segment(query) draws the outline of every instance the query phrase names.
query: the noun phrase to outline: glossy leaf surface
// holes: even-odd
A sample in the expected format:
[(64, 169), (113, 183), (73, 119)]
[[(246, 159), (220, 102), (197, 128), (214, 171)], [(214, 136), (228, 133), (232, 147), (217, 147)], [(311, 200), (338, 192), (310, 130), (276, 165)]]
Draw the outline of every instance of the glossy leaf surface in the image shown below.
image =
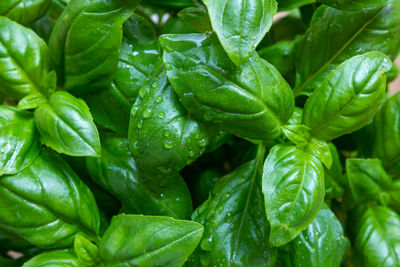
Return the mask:
[(48, 71), (47, 46), (44, 41), (37, 36), (32, 30), (28, 29), (13, 21), (5, 17), (0, 17), (0, 91), (10, 97), (18, 100), (28, 94), (40, 90), (42, 80)]
[(390, 60), (383, 54), (379, 52), (371, 52), (358, 56), (356, 56), (346, 61), (328, 75), (326, 78), (307, 101), (304, 108), (303, 119), (303, 123), (310, 128), (312, 135), (328, 141), (336, 138), (342, 135), (358, 130), (367, 124), (377, 112), (385, 94), (386, 82), (386, 77), (383, 72), (390, 70), (391, 65)]
[(31, 23), (43, 15), (47, 9), (49, 5), (51, 0), (2, 0), (0, 3), (0, 16), (6, 16), (11, 19), (23, 25), (27, 25)]
[(57, 251), (45, 252), (34, 257), (28, 261), (22, 266), (24, 267), (76, 267), (80, 267), (81, 265), (76, 256), (73, 250), (55, 250)]
[(58, 152), (73, 156), (99, 156), (101, 151), (98, 132), (86, 103), (82, 100), (77, 98), (66, 92), (62, 91), (58, 91), (50, 96), (48, 103), (40, 106), (34, 113), (35, 122), (41, 136), (42, 143)]
[(2, 211), (0, 215), (0, 231), (13, 238), (22, 239), (42, 248), (64, 248), (71, 245), (77, 233), (96, 239), (99, 229), (99, 212), (93, 196), (89, 189), (79, 179), (66, 163), (54, 153), (43, 151), (31, 166), (12, 176), (4, 176), (0, 178), (0, 206)]
[(99, 158), (87, 158), (87, 164), (88, 170), (94, 181), (111, 193), (121, 201), (127, 212), (152, 215), (163, 215), (178, 218), (189, 218), (192, 211), (191, 197), (188, 189), (182, 178), (178, 175), (168, 178), (158, 179), (152, 176), (146, 177), (139, 171), (133, 158), (128, 149), (128, 140), (110, 135), (102, 135), (102, 156)]
[(275, 0), (258, 0), (248, 1), (234, 0), (236, 1), (224, 0), (217, 1), (209, 0), (203, 1), (207, 7), (210, 17), (212, 26), (225, 50), (232, 61), (238, 66), (244, 63), (253, 53), (258, 44), (268, 31), (272, 24), (272, 18), (277, 10), (277, 4)]
[(159, 71), (141, 90), (148, 90), (140, 101), (135, 104), (132, 109), (131, 115), (129, 135), (130, 143), (130, 149), (140, 170), (147, 176), (154, 177), (176, 176), (182, 168), (191, 163), (203, 153), (209, 142), (209, 137), (205, 127), (197, 122), (180, 103), (177, 95), (168, 81), (165, 71)]
[(254, 160), (239, 167), (231, 173), (219, 179), (212, 189), (208, 200), (199, 207), (193, 215), (193, 219), (198, 222), (204, 224), (204, 234), (200, 245), (192, 257), (191, 255), (190, 266), (272, 266), (276, 259), (276, 250), (270, 247), (268, 243), (269, 230), (269, 224), (266, 218), (261, 187), (262, 163), (263, 158), (262, 157)]
[(310, 26), (299, 45), (298, 49), (296, 66), (297, 74), (295, 95), (304, 94), (309, 95), (337, 65), (354, 56), (371, 51), (380, 51), (388, 55), (393, 58), (397, 55), (400, 41), (397, 37), (400, 32), (400, 1), (387, 1), (388, 3), (382, 8), (366, 9), (356, 12), (348, 12), (339, 10), (335, 8), (324, 6), (319, 7), (314, 15)]
[(35, 126), (32, 113), (18, 110), (14, 107), (8, 106), (0, 106), (0, 175), (9, 174), (14, 174), (29, 166), (35, 160), (39, 153), (40, 147), (39, 136)]
[(352, 1), (344, 0), (316, 0), (320, 3), (324, 4), (329, 5), (338, 9), (344, 10), (355, 11), (364, 10), (362, 9), (378, 8), (383, 6), (389, 2), (388, 0), (350, 0)]
[(340, 265), (344, 258), (350, 247), (350, 242), (344, 235), (342, 226), (334, 213), (330, 210), (328, 206), (324, 205), (313, 222), (297, 237), (289, 244), (290, 248), (289, 253), (293, 266), (300, 267), (335, 267)]
[(53, 29), (49, 46), (52, 62), (56, 69), (58, 76), (59, 84), (64, 85), (65, 89), (69, 90), (76, 94), (81, 94), (95, 91), (99, 89), (108, 87), (112, 79), (118, 63), (119, 51), (122, 39), (122, 23), (131, 16), (138, 3), (136, 0), (128, 1), (116, 0), (118, 1), (102, 0), (96, 0), (92, 1), (84, 0), (73, 0), (64, 10)]
[(324, 196), (324, 170), (320, 161), (301, 149), (290, 145), (281, 144), (273, 147), (264, 163), (263, 184), (263, 190), (265, 201), (266, 214), (271, 226), (271, 231), (269, 241), (272, 246), (281, 246), (291, 241), (306, 228), (314, 220), (323, 204)]
[(194, 29), (199, 32), (205, 32), (212, 31), (212, 28), (210, 18), (206, 9), (199, 7), (187, 7), (189, 8), (182, 9), (177, 15), (182, 21)]
[(137, 215), (119, 215), (114, 217), (109, 228), (107, 230), (100, 243), (99, 250), (102, 259), (99, 266), (123, 266), (154, 267), (159, 266), (180, 267), (197, 246), (203, 233), (203, 226), (195, 222), (178, 220), (166, 217), (147, 216)]
[(270, 64), (259, 57), (256, 53), (244, 64), (238, 68), (233, 65), (213, 34), (189, 34), (185, 35), (164, 35), (159, 39), (164, 50), (164, 62), (166, 66), (168, 77), (174, 89), (180, 97), (182, 103), (195, 118), (204, 121), (209, 122), (221, 129), (244, 137), (255, 139), (274, 139), (280, 135), (280, 125), (290, 117), (294, 104), (293, 96), (289, 86), (276, 69)]
[(392, 267), (400, 265), (400, 234), (398, 230), (400, 226), (400, 216), (390, 209), (382, 206), (374, 206), (367, 208), (362, 212), (355, 213), (353, 224), (354, 242), (353, 241), (354, 247), (353, 258), (354, 266), (363, 266), (367, 267), (384, 266)]
[(373, 129), (374, 142), (373, 143), (373, 156), (377, 157), (381, 159), (384, 167), (388, 172), (396, 177), (400, 177), (400, 129), (399, 125), (400, 121), (400, 93), (397, 94), (387, 99), (384, 103), (379, 111), (376, 115), (374, 120)]

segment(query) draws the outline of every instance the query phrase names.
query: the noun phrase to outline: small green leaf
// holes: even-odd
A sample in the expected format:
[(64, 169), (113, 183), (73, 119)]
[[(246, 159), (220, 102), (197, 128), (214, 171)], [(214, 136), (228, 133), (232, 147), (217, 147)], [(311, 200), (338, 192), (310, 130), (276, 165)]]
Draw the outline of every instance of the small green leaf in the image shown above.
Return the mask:
[(35, 109), (43, 104), (47, 103), (48, 100), (47, 99), (42, 93), (37, 92), (33, 92), (21, 99), (18, 103), (18, 109), (23, 110)]
[(261, 41), (272, 25), (272, 19), (277, 10), (277, 4), (275, 0), (232, 1), (226, 0), (221, 0), (217, 1), (211, 0), (205, 0), (204, 2), (209, 12), (212, 26), (225, 50), (232, 61), (238, 66), (246, 62), (248, 58), (252, 55), (260, 41)]
[(99, 136), (98, 132), (91, 115), (89, 109), (84, 101), (75, 97), (68, 93), (63, 91), (58, 91), (51, 95), (47, 103), (40, 106), (35, 110), (34, 114), (35, 122), (41, 136), (42, 143), (60, 153), (73, 156), (100, 156), (101, 150)]
[(99, 245), (99, 254), (101, 257), (100, 267), (111, 266), (123, 266), (154, 267), (161, 266), (178, 267), (182, 266), (189, 256), (194, 250), (200, 241), (203, 231), (203, 226), (198, 223), (190, 221), (177, 220), (167, 217), (163, 217), (136, 215), (119, 215), (113, 218)]
[(81, 262), (86, 265), (91, 266), (95, 264), (97, 260), (98, 256), (98, 249), (96, 245), (95, 245), (84, 237), (79, 234), (75, 236), (74, 245), (74, 250), (80, 262)]
[(265, 201), (266, 214), (271, 226), (271, 231), (269, 241), (272, 246), (281, 246), (291, 241), (311, 223), (317, 215), (323, 203), (324, 197), (324, 170), (320, 161), (313, 156), (302, 149), (291, 145), (281, 144), (273, 147), (268, 155), (264, 165), (263, 182), (263, 190)]
[(391, 60), (381, 52), (370, 52), (359, 56), (356, 56), (344, 62), (331, 72), (306, 102), (303, 114), (303, 123), (311, 129), (311, 134), (318, 138), (328, 141), (349, 133), (356, 131), (366, 125), (372, 118), (378, 110), (385, 94), (386, 84), (386, 75), (383, 73), (391, 68)]

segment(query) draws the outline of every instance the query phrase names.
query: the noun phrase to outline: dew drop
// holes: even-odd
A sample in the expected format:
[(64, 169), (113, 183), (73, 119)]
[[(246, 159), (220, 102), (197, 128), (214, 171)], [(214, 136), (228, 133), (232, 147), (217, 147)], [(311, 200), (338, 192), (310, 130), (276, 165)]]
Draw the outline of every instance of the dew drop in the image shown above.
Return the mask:
[(173, 146), (173, 142), (170, 140), (165, 140), (164, 143), (164, 147), (167, 149), (171, 149)]
[(145, 94), (146, 96), (147, 91), (145, 87), (141, 87), (139, 90), (139, 96), (142, 98), (144, 98)]
[(137, 128), (140, 129), (141, 129), (143, 125), (141, 121), (140, 120), (137, 124)]
[(165, 117), (165, 113), (164, 112), (160, 112), (158, 115), (159, 118), (164, 118)]
[(158, 87), (158, 83), (156, 82), (155, 81), (152, 85), (153, 89), (154, 88)]
[(199, 139), (198, 145), (201, 147), (205, 147), (207, 144), (207, 140), (205, 139), (201, 139), (200, 141)]
[(203, 119), (206, 121), (211, 121), (212, 119), (212, 118), (211, 114), (207, 113), (203, 115)]
[(191, 149), (188, 153), (188, 154), (190, 157), (194, 157), (195, 156), (195, 152), (192, 150)]
[(152, 115), (152, 110), (150, 108), (146, 109), (143, 113), (143, 118), (145, 118), (146, 119), (151, 117)]
[(163, 101), (163, 97), (160, 95), (156, 97), (156, 103), (161, 103)]
[(170, 63), (166, 63), (165, 66), (165, 67), (167, 70), (171, 70), (172, 68), (171, 64)]

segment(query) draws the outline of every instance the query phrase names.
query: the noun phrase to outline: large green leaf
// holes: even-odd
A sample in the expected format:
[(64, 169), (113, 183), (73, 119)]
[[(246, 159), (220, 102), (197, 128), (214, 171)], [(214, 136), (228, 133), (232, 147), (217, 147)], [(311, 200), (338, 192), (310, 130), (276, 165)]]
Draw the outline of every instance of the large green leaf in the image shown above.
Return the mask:
[(135, 158), (137, 164), (139, 168), (146, 176), (155, 177), (176, 176), (182, 168), (188, 165), (201, 155), (204, 151), (209, 142), (209, 137), (205, 127), (194, 120), (180, 102), (177, 95), (168, 81), (165, 71), (159, 70), (155, 75), (141, 90), (143, 99), (139, 99), (132, 109), (129, 132), (130, 150)]
[(400, 40), (398, 37), (400, 33), (400, 1), (386, 1), (388, 2), (383, 8), (365, 9), (358, 12), (348, 12), (329, 7), (323, 5), (317, 9), (310, 26), (299, 45), (297, 53), (296, 82), (295, 95), (303, 94), (310, 95), (313, 90), (319, 85), (332, 69), (344, 61), (356, 55), (365, 53), (371, 51), (380, 51), (394, 58), (397, 54), (399, 50)]
[(203, 237), (199, 247), (190, 259), (190, 266), (273, 266), (277, 255), (276, 250), (270, 247), (268, 243), (269, 230), (269, 224), (266, 218), (261, 187), (262, 163), (263, 155), (259, 155), (257, 159), (248, 163), (244, 164), (229, 174), (219, 179), (212, 189), (208, 200), (197, 209), (193, 215), (194, 220), (203, 224), (205, 228)]
[(385, 94), (386, 84), (386, 77), (384, 73), (390, 69), (391, 65), (390, 59), (380, 52), (370, 52), (365, 54), (354, 57), (344, 62), (327, 76), (326, 78), (307, 101), (304, 108), (303, 119), (303, 123), (310, 128), (312, 135), (329, 141), (342, 135), (356, 131), (366, 125), (373, 117), (378, 110)]
[(8, 106), (0, 106), (0, 176), (4, 174), (14, 174), (29, 166), (35, 159), (38, 156), (40, 147), (39, 136), (35, 126), (32, 113), (18, 110), (14, 107)]
[(42, 105), (34, 111), (34, 116), (35, 122), (41, 136), (42, 143), (58, 152), (73, 156), (99, 156), (101, 151), (99, 136), (98, 132), (86, 103), (82, 100), (77, 98), (66, 92), (62, 91), (57, 91), (50, 96), (48, 103)]
[(375, 117), (373, 127), (373, 134), (374, 138), (373, 147), (373, 156), (381, 159), (384, 167), (389, 173), (396, 177), (400, 177), (400, 93), (397, 94), (388, 98), (383, 104), (381, 108)]
[(340, 266), (341, 262), (344, 258), (350, 247), (350, 242), (344, 235), (342, 226), (334, 214), (327, 205), (324, 205), (313, 222), (289, 244), (290, 248), (289, 253), (292, 264), (297, 267), (333, 267)]
[(11, 98), (19, 99), (30, 93), (41, 90), (41, 84), (48, 71), (48, 61), (47, 54), (48, 50), (45, 42), (38, 37), (33, 31), (18, 24), (5, 17), (0, 17), (0, 92)]
[(165, 266), (172, 267), (179, 267), (183, 265), (186, 260), (196, 247), (200, 241), (203, 231), (203, 225), (190, 221), (177, 220), (167, 217), (146, 216), (138, 215), (118, 215), (112, 219), (111, 224), (104, 235), (99, 246), (99, 255), (101, 256), (100, 267), (107, 266), (119, 267), (126, 266), (149, 267)]
[(192, 206), (190, 193), (184, 181), (178, 174), (169, 178), (158, 179), (152, 176), (146, 177), (138, 170), (134, 159), (128, 149), (128, 140), (126, 139), (103, 134), (102, 137), (102, 154), (101, 158), (87, 158), (87, 164), (88, 170), (94, 181), (110, 192), (121, 201), (125, 210), (130, 213), (136, 213), (150, 215), (160, 215), (171, 216), (177, 218), (189, 218), (192, 211)]
[(268, 31), (272, 24), (272, 19), (277, 10), (277, 4), (275, 0), (255, 0), (251, 1), (233, 0), (221, 0), (217, 1), (211, 0), (203, 0), (207, 7), (210, 17), (212, 26), (225, 50), (232, 61), (238, 66), (246, 62), (248, 58), (252, 55), (258, 45)]
[(281, 246), (291, 241), (306, 228), (314, 220), (323, 204), (324, 196), (324, 170), (321, 162), (301, 149), (291, 145), (281, 144), (273, 147), (264, 164), (263, 183), (263, 190), (265, 201), (266, 214), (271, 226), (271, 231), (269, 241), (272, 246)]
[(90, 191), (62, 159), (54, 153), (43, 151), (31, 166), (12, 176), (1, 176), (0, 181), (0, 206), (1, 210), (0, 217), (0, 231), (10, 237), (25, 240), (41, 248), (57, 248), (67, 247), (72, 244), (76, 234), (80, 233), (93, 239), (97, 239), (100, 224), (99, 213), (94, 197)]
[(24, 263), (23, 267), (80, 267), (82, 266), (78, 260), (73, 250), (58, 250), (49, 252), (45, 252), (38, 255), (34, 257), (28, 261)]
[(122, 24), (131, 15), (138, 4), (137, 0), (128, 1), (118, 0), (114, 1), (108, 0), (72, 0), (64, 10), (53, 29), (49, 46), (52, 62), (56, 68), (59, 80), (59, 84), (63, 85), (66, 89), (78, 94), (88, 93), (99, 89), (108, 87), (113, 78), (114, 73), (118, 65), (119, 51), (122, 39)]
[(0, 16), (6, 16), (15, 21), (19, 23), (24, 25), (28, 25), (43, 15), (46, 11), (49, 5), (51, 0), (2, 0), (0, 3)]
[(400, 216), (390, 209), (385, 207), (377, 206), (371, 206), (361, 211), (355, 212), (352, 218), (351, 228), (354, 236), (353, 249), (353, 266), (373, 267), (380, 266), (391, 267), (400, 266), (400, 233), (398, 230), (400, 227)]
[(273, 66), (254, 53), (248, 61), (239, 67), (233, 65), (213, 34), (184, 34), (179, 35), (164, 35), (159, 39), (164, 50), (164, 61), (169, 79), (180, 98), (182, 103), (196, 119), (208, 122), (223, 130), (245, 137), (255, 139), (274, 139), (281, 134), (280, 126), (291, 116), (294, 105), (293, 95), (287, 83)]

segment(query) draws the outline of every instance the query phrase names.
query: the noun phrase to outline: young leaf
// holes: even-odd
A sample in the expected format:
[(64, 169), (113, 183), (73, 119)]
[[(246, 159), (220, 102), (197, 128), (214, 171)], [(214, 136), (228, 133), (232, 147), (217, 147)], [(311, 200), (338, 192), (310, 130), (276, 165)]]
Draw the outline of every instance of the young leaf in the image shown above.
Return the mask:
[(371, 51), (380, 51), (394, 58), (397, 54), (400, 41), (397, 37), (400, 33), (400, 1), (385, 1), (388, 3), (384, 7), (372, 9), (364, 9), (358, 12), (348, 12), (329, 7), (323, 5), (319, 7), (314, 15), (309, 28), (303, 38), (298, 47), (296, 65), (296, 87), (294, 91), (295, 96), (302, 94), (310, 95), (312, 92), (337, 65), (354, 56)]
[(328, 267), (339, 266), (343, 260), (350, 247), (350, 242), (344, 235), (342, 226), (334, 214), (327, 205), (324, 205), (313, 222), (289, 244), (290, 248), (289, 253), (293, 266), (300, 267)]
[(371, 206), (361, 211), (355, 212), (350, 225), (354, 235), (353, 262), (354, 266), (372, 267), (381, 266), (400, 266), (400, 233), (398, 230), (400, 226), (400, 216), (390, 209), (386, 207), (378, 206)]
[(269, 224), (266, 218), (261, 187), (261, 183), (263, 152), (256, 160), (246, 163), (239, 167), (231, 173), (219, 179), (212, 189), (208, 200), (197, 209), (193, 215), (194, 220), (204, 225), (204, 234), (200, 245), (193, 255), (189, 260), (190, 266), (273, 266), (277, 255), (277, 251), (269, 246), (268, 242), (269, 230)]
[(59, 84), (64, 86), (64, 88), (76, 94), (82, 94), (95, 91), (99, 89), (109, 86), (117, 67), (119, 55), (119, 51), (122, 39), (122, 23), (131, 16), (139, 1), (135, 0), (129, 1), (124, 1), (120, 0), (114, 1), (92, 0), (94, 1), (80, 0), (75, 0), (70, 2), (61, 15), (53, 29), (50, 39), (49, 47), (51, 54), (52, 63), (56, 68)]
[(66, 250), (58, 250), (49, 252), (45, 252), (38, 255), (34, 257), (28, 261), (24, 263), (23, 267), (77, 267), (81, 266), (79, 261), (72, 249)]
[(191, 196), (187, 186), (179, 174), (171, 177), (163, 177), (163, 179), (158, 179), (152, 176), (146, 177), (138, 170), (134, 159), (130, 153), (128, 147), (128, 140), (110, 135), (102, 135), (102, 156), (99, 158), (87, 158), (87, 168), (94, 181), (99, 184), (121, 201), (126, 211), (130, 213), (136, 213), (148, 215), (163, 215), (178, 218), (189, 218), (192, 212)]
[(99, 156), (101, 151), (98, 132), (86, 103), (82, 100), (77, 98), (66, 92), (62, 91), (58, 91), (51, 95), (47, 103), (42, 105), (34, 111), (34, 116), (35, 122), (41, 136), (42, 143), (60, 153), (73, 156)]
[(18, 100), (30, 93), (40, 91), (42, 79), (45, 77), (49, 69), (48, 66), (47, 46), (44, 41), (37, 36), (34, 32), (5, 17), (0, 17), (0, 91), (9, 97)]
[(75, 238), (74, 243), (74, 250), (76, 255), (80, 262), (81, 262), (86, 265), (90, 266), (95, 264), (97, 260), (98, 256), (98, 249), (96, 245), (95, 245), (84, 237), (78, 234)]
[(281, 246), (291, 241), (313, 221), (322, 206), (324, 198), (324, 170), (320, 161), (310, 154), (297, 147), (285, 144), (281, 144), (273, 147), (264, 164), (263, 183), (263, 190), (265, 201), (266, 214), (271, 226), (271, 231), (269, 241), (272, 246)]
[(40, 248), (64, 248), (72, 245), (75, 235), (79, 233), (92, 239), (97, 239), (100, 223), (99, 212), (93, 195), (64, 161), (54, 153), (43, 151), (31, 166), (12, 176), (4, 176), (0, 178), (0, 207), (2, 211), (0, 215), (0, 231), (10, 237), (24, 240)]
[(18, 109), (23, 110), (35, 109), (41, 105), (47, 103), (47, 100), (46, 96), (41, 93), (37, 92), (33, 92), (21, 99), (18, 103)]
[(311, 97), (306, 102), (303, 114), (303, 123), (311, 129), (311, 134), (316, 137), (329, 141), (342, 135), (356, 131), (366, 125), (372, 118), (378, 110), (385, 94), (386, 84), (386, 77), (383, 72), (390, 70), (391, 65), (390, 60), (382, 52), (371, 52), (354, 57), (344, 62), (327, 76)]
[(6, 16), (11, 19), (21, 24), (25, 25), (29, 25), (37, 19), (41, 17), (46, 11), (49, 5), (51, 0), (2, 0), (0, 3), (0, 16)]
[(160, 39), (161, 46), (165, 49), (163, 58), (165, 63), (169, 80), (180, 98), (182, 103), (196, 119), (208, 122), (223, 130), (245, 137), (253, 139), (270, 140), (278, 137), (281, 133), (280, 126), (291, 116), (294, 105), (292, 91), (280, 74), (272, 65), (259, 57), (256, 53), (244, 64), (238, 68), (233, 65), (226, 55), (213, 34), (187, 34), (185, 35), (163, 35)]
[(400, 129), (398, 126), (400, 122), (400, 93), (399, 93), (387, 99), (378, 112), (375, 117), (373, 125), (373, 134), (374, 138), (373, 145), (373, 156), (381, 159), (384, 167), (387, 171), (395, 177), (400, 177)]
[(191, 163), (203, 153), (209, 142), (209, 137), (206, 127), (194, 120), (184, 107), (180, 103), (177, 95), (168, 81), (165, 71), (160, 71), (156, 72), (154, 77), (145, 84), (143, 90), (148, 87), (148, 92), (132, 107), (131, 117), (129, 131), (130, 149), (140, 170), (148, 177), (158, 177), (161, 179), (166, 176), (176, 176), (182, 168)]
[(14, 107), (8, 106), (0, 106), (0, 176), (7, 174), (14, 174), (19, 172), (30, 165), (35, 160), (39, 153), (40, 147), (39, 136), (35, 126), (32, 113), (18, 110)]
[(112, 219), (110, 226), (107, 230), (102, 239), (99, 246), (99, 254), (101, 257), (100, 267), (111, 266), (127, 266), (150, 267), (162, 266), (177, 267), (182, 266), (189, 256), (197, 246), (201, 238), (203, 231), (203, 225), (190, 221), (176, 220), (171, 218), (165, 217), (134, 215), (118, 215)]
[(207, 7), (210, 17), (212, 26), (225, 50), (232, 61), (238, 66), (246, 62), (248, 58), (252, 55), (259, 43), (272, 25), (272, 19), (277, 10), (277, 4), (275, 0), (232, 1), (226, 0), (215, 1), (213, 0), (203, 0)]

